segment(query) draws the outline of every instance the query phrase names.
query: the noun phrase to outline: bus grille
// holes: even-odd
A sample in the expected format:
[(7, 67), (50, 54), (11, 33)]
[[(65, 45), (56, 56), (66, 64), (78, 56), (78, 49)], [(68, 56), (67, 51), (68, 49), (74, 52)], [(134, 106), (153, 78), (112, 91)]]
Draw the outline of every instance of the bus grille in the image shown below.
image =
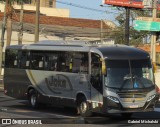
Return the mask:
[(134, 101), (135, 102), (140, 102), (145, 100), (146, 94), (144, 93), (118, 93), (119, 97), (120, 97), (121, 101), (125, 102), (129, 102), (127, 103), (132, 102)]

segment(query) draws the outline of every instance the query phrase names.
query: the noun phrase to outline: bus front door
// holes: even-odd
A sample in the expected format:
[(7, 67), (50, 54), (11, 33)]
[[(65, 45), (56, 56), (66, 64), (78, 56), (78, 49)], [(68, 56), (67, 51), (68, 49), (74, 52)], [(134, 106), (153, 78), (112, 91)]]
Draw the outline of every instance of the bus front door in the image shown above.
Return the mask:
[(102, 105), (103, 99), (103, 91), (102, 76), (101, 67), (102, 65), (100, 60), (100, 56), (96, 54), (91, 54), (91, 79), (90, 78), (91, 86), (91, 96), (92, 106), (92, 110), (97, 111), (95, 112), (99, 112), (100, 110), (100, 105)]

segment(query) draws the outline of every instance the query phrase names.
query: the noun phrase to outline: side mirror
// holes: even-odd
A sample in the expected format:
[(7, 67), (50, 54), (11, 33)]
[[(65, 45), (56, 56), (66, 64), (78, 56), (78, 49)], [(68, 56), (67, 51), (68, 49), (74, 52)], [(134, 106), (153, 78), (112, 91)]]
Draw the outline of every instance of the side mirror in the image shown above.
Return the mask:
[(102, 63), (102, 67), (101, 70), (103, 75), (106, 75), (106, 70), (107, 72), (105, 61), (104, 59), (101, 59)]
[(152, 62), (153, 69), (153, 73), (156, 73), (157, 69), (156, 63), (154, 62)]

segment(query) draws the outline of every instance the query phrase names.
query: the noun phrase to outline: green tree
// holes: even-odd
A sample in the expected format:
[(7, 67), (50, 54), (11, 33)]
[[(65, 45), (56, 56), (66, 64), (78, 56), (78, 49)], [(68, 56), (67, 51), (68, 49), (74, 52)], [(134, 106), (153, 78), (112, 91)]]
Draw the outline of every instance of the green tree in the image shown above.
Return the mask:
[[(134, 21), (136, 17), (140, 16), (141, 17), (147, 17), (145, 16), (149, 17), (150, 16), (150, 12), (149, 11), (135, 10), (131, 10), (130, 17), (130, 39), (129, 39), (130, 41), (130, 45), (136, 45), (136, 46), (143, 43), (143, 39), (147, 37), (148, 37), (149, 33), (150, 32), (144, 31), (140, 31), (134, 30), (133, 25), (133, 21)], [(114, 39), (116, 44), (123, 44), (125, 43), (124, 39), (125, 40), (124, 36), (125, 28), (125, 10), (123, 9), (120, 10), (121, 13), (115, 18), (117, 23), (120, 24), (111, 32), (110, 37)]]
[(12, 20), (13, 6), (12, 6), (14, 3), (15, 2), (19, 3), (25, 1), (23, 0), (0, 0), (0, 2), (5, 2), (4, 18), (3, 20), (2, 27), (1, 43), (0, 44), (0, 74), (1, 76), (2, 66), (3, 50), (4, 40), (5, 28), (7, 28), (7, 41), (6, 45), (9, 46), (11, 41), (12, 29)]

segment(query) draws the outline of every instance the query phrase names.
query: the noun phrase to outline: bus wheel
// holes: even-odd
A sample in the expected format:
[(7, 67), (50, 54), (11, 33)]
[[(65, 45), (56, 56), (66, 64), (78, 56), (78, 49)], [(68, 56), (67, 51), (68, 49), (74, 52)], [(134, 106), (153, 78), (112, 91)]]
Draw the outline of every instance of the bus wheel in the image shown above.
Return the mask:
[(133, 113), (121, 113), (122, 118), (130, 118), (131, 117)]
[(92, 113), (89, 109), (89, 106), (87, 102), (85, 97), (82, 97), (78, 98), (77, 102), (78, 100), (77, 106), (78, 112), (79, 112), (81, 116), (86, 117), (88, 117), (92, 115)]
[(32, 108), (38, 108), (39, 104), (38, 106), (37, 98), (37, 95), (35, 90), (33, 89), (29, 91), (29, 102)]

